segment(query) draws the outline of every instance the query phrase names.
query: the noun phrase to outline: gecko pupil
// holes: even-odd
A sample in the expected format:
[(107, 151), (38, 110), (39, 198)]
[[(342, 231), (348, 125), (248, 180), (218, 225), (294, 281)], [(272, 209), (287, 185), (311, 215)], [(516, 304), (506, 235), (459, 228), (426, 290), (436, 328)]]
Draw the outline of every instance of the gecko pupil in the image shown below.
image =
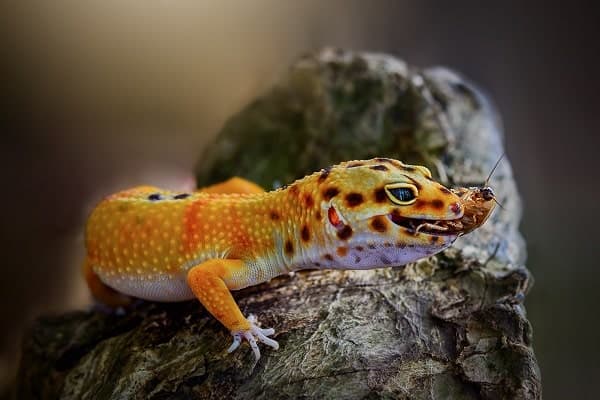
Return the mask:
[(403, 187), (399, 187), (401, 188), (397, 188), (389, 189), (389, 192), (396, 198), (400, 201), (405, 202), (411, 201), (412, 200), (416, 198), (414, 191), (409, 188)]

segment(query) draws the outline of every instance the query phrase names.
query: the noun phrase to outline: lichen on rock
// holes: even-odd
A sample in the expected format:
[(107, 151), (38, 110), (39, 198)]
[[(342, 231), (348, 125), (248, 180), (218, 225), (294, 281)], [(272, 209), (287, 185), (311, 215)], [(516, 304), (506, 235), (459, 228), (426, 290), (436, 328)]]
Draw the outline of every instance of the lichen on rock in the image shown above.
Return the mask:
[[(505, 210), (497, 211), (483, 227), (458, 240), (453, 248), (408, 266), (366, 271), (318, 271), (298, 272), (234, 294), (243, 312), (258, 314), (262, 323), (276, 328), (279, 351), (265, 349), (259, 363), (253, 367), (253, 357), (246, 345), (231, 355), (225, 353), (231, 337), (197, 302), (166, 304), (145, 303), (123, 317), (84, 311), (37, 321), (25, 339), (19, 379), (19, 398), (250, 398), (254, 399), (317, 398), (446, 398), (477, 399), (515, 398), (534, 399), (541, 397), (540, 375), (531, 344), (531, 331), (522, 302), (532, 281), (525, 264), (524, 242), (518, 230), (522, 208), (508, 160), (504, 159), (490, 182)], [(276, 86), (229, 119), (214, 144), (205, 149), (197, 168), (198, 185), (213, 183), (236, 175), (251, 179), (270, 189), (342, 160), (387, 156), (428, 166), (444, 184), (465, 186), (482, 184), (503, 150), (498, 118), (488, 100), (464, 78), (444, 68), (417, 69), (389, 55), (326, 50), (300, 58)]]

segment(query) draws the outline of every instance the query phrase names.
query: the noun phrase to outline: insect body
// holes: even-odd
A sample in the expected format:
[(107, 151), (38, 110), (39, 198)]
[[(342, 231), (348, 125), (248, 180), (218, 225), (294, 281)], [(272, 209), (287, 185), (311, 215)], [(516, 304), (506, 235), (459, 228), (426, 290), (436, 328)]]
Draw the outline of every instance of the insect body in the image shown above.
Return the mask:
[(303, 178), (282, 189), (266, 193), (256, 185), (238, 178), (192, 193), (175, 193), (151, 187), (138, 187), (109, 196), (96, 207), (89, 218), (86, 229), (87, 258), (84, 269), (87, 282), (95, 297), (106, 303), (115, 305), (128, 301), (124, 295), (159, 301), (178, 301), (195, 298), (232, 333), (234, 339), (229, 351), (234, 351), (245, 338), (259, 359), (258, 341), (277, 349), (278, 343), (269, 337), (275, 330), (258, 328), (254, 317), (244, 318), (229, 291), (265, 282), (278, 275), (305, 268), (367, 269), (405, 264), (436, 253), (451, 245), (457, 237), (480, 226), (494, 208), (493, 194), (481, 189), (448, 189), (433, 180), (428, 169), (385, 158), (345, 162)]

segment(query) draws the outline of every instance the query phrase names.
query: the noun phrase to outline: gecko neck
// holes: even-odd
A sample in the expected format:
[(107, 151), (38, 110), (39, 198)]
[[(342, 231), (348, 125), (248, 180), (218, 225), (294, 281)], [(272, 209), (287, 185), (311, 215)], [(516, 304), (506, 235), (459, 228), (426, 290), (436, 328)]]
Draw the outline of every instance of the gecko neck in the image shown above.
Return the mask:
[(318, 182), (318, 174), (313, 174), (295, 182), (284, 188), (258, 195), (248, 199), (248, 201), (256, 201), (257, 214), (267, 214), (266, 225), (269, 229), (273, 245), (271, 251), (268, 251), (263, 262), (271, 264), (280, 265), (286, 271), (319, 267), (319, 250), (328, 244), (323, 231), (323, 225), (327, 218), (322, 209), (321, 199)]

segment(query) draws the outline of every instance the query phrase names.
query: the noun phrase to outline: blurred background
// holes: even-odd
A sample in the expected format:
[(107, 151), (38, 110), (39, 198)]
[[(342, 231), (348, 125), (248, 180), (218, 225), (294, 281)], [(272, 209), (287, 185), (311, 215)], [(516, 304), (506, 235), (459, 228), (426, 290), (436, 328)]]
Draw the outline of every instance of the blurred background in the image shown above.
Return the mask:
[(598, 63), (599, 57), (597, 14), (583, 3), (571, 1), (559, 7), (485, 2), (367, 1), (151, 1), (116, 1), (60, 1), (18, 2), (0, 7), (3, 143), (0, 150), (0, 164), (3, 177), (1, 234), (2, 252), (0, 292), (0, 390), (5, 392), (16, 368), (20, 335), (35, 315), (85, 307), (90, 299), (78, 272), (83, 255), (82, 229), (87, 212), (104, 194), (143, 182), (177, 189), (193, 186), (192, 168), (204, 145), (212, 140), (225, 120), (261, 92), (268, 88), (295, 58), (305, 52), (327, 46), (392, 53), (419, 67), (442, 65), (457, 70), (486, 90), (498, 107), (504, 121), (507, 151), (526, 207), (522, 227), (528, 243), (528, 264), (536, 282), (525, 303), (534, 331), (534, 347), (541, 369), (545, 398), (592, 398), (600, 373), (598, 334), (599, 267), (595, 252), (598, 222), (597, 130), (600, 126)]

